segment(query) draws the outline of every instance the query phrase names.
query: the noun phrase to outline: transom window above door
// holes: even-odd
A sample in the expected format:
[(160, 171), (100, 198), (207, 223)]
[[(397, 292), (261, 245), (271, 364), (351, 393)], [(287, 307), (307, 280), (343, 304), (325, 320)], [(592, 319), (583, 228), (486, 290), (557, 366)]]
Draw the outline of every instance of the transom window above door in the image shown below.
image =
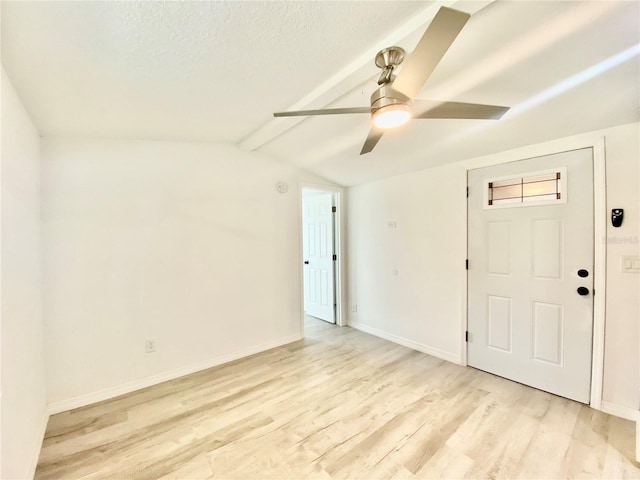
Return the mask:
[(484, 208), (502, 208), (541, 205), (556, 203), (566, 203), (567, 199), (566, 184), (566, 167), (551, 171), (534, 172), (524, 175), (497, 178), (485, 180)]

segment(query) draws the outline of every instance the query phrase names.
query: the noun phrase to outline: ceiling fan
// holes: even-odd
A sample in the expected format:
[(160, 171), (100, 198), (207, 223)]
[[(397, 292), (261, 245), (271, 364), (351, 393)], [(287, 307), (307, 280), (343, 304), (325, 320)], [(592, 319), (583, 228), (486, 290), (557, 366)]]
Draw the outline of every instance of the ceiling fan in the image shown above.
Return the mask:
[(420, 100), (415, 98), (429, 77), (470, 17), (468, 13), (445, 7), (441, 7), (397, 76), (393, 72), (404, 60), (405, 52), (402, 48), (395, 46), (383, 49), (376, 55), (375, 63), (382, 71), (377, 83), (381, 86), (372, 93), (370, 107), (337, 108), (280, 112), (273, 113), (274, 117), (367, 113), (371, 114), (373, 124), (359, 155), (370, 153), (383, 135), (385, 130), (403, 125), (411, 119), (439, 118), (472, 119), (499, 119), (508, 111), (510, 107), (457, 102)]

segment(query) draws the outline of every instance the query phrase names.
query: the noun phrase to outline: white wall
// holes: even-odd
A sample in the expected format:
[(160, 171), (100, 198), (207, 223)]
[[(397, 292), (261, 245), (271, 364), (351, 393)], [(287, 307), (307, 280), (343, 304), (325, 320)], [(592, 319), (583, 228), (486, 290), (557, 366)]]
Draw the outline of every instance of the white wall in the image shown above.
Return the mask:
[[(299, 235), (299, 181), (322, 182), (265, 156), (222, 145), (170, 142), (43, 139), (44, 183), (44, 233), (46, 344), (49, 389), (53, 412), (82, 404), (300, 338), (301, 332), (301, 299)], [(145, 354), (145, 338), (157, 341), (157, 352)], [(286, 194), (277, 193), (275, 185), (280, 179), (291, 186)]]
[[(348, 288), (350, 305), (357, 304), (357, 312), (350, 314), (348, 324), (452, 361), (458, 361), (460, 356), (461, 282), (461, 270), (464, 260), (460, 254), (465, 225), (460, 220), (462, 202), (455, 196), (464, 191), (464, 178), (460, 178), (460, 166), (445, 166), (385, 180), (349, 189), (348, 230)], [(395, 222), (396, 228), (390, 228), (388, 222)]]
[(28, 478), (32, 476), (42, 440), (46, 418), (46, 385), (45, 380), (42, 305), (41, 246), (40, 211), (41, 200), (39, 135), (19, 99), (6, 73), (2, 68), (1, 101), (1, 161), (0, 165), (1, 187), (1, 234), (0, 239), (1, 261), (0, 315), (1, 357), (1, 384), (0, 411), (1, 435), (0, 477), (4, 479)]
[[(449, 360), (462, 362), (464, 358), (462, 335), (466, 321), (464, 287), (465, 283), (466, 207), (465, 189), (467, 169), (559, 151), (571, 144), (593, 144), (593, 139), (606, 139), (607, 208), (625, 207), (626, 217), (623, 227), (616, 229), (608, 227), (605, 366), (603, 401), (632, 409), (638, 409), (640, 395), (639, 344), (640, 291), (639, 274), (620, 273), (620, 255), (639, 254), (640, 220), (639, 124), (631, 124), (498, 154), (420, 171), (349, 189), (348, 257), (349, 261), (349, 304), (357, 304), (357, 312), (349, 314), (349, 324)], [(388, 228), (388, 221), (397, 221), (397, 228)]]
[[(628, 406), (637, 410), (640, 406), (640, 274), (623, 273), (621, 269), (621, 257), (627, 255), (640, 256), (640, 124), (633, 124), (606, 132), (607, 190), (607, 274), (605, 368), (603, 390), (603, 400), (618, 405)], [(625, 214), (623, 225), (617, 229), (613, 227), (609, 219), (612, 208), (624, 208)]]

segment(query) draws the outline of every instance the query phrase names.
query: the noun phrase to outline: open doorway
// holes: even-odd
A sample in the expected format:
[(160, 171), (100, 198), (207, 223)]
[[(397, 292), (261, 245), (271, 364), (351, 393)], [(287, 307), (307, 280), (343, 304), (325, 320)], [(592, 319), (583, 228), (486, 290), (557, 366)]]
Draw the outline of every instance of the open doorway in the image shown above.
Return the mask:
[(309, 187), (302, 188), (301, 199), (301, 221), (303, 297), (303, 312), (305, 318), (318, 319), (331, 324), (341, 325), (340, 290), (340, 213), (339, 209), (340, 192)]

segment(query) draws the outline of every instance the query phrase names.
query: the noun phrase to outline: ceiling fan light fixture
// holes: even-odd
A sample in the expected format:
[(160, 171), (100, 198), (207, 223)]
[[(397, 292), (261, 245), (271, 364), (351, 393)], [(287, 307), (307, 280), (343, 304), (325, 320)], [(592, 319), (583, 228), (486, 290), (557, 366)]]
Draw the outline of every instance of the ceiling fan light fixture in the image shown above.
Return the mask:
[(398, 127), (408, 122), (411, 117), (411, 111), (408, 105), (402, 104), (392, 104), (380, 108), (373, 113), (372, 119), (375, 126), (382, 129), (389, 129)]

